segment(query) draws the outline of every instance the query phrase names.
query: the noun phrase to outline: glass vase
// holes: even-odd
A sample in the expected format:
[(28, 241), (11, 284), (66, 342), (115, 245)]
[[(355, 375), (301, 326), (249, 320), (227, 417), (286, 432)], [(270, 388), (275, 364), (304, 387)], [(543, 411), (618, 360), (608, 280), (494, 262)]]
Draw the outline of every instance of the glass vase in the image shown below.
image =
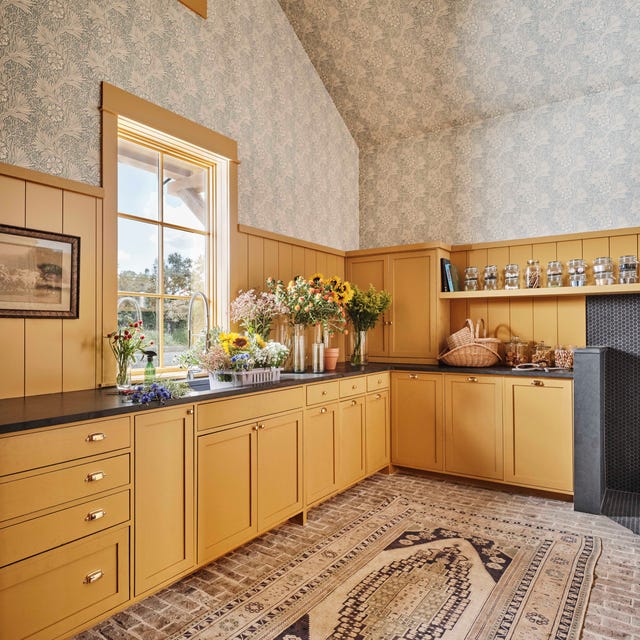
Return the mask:
[(292, 348), (293, 354), (293, 371), (297, 373), (301, 373), (305, 371), (306, 365), (306, 351), (305, 328), (305, 324), (294, 324), (294, 331)]
[(131, 387), (131, 368), (128, 362), (124, 363), (117, 363), (116, 382), (116, 387), (118, 391), (128, 391)]
[(355, 330), (351, 333), (352, 338), (351, 359), (350, 361), (352, 366), (363, 366), (367, 364), (367, 330), (361, 330), (359, 331)]
[(314, 327), (314, 339), (312, 345), (312, 371), (315, 373), (320, 373), (324, 372), (324, 361), (325, 345), (323, 341), (323, 325), (317, 322)]

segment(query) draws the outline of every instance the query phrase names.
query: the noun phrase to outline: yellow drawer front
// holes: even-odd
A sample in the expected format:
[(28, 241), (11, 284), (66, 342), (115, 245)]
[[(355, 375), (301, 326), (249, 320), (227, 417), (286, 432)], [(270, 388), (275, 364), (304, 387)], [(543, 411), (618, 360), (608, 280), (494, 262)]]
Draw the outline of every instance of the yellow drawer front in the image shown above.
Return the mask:
[(130, 516), (130, 492), (126, 490), (110, 496), (99, 498), (34, 519), (0, 529), (0, 567), (54, 548), (127, 521)]
[(339, 398), (340, 388), (339, 381), (334, 381), (309, 385), (306, 388), (306, 401), (307, 405), (312, 405), (322, 403), (331, 402)]
[(12, 565), (0, 571), (0, 639), (5, 640), (16, 640), (20, 639), (41, 640), (57, 637), (125, 602), (129, 594), (128, 564), (129, 560), (129, 528), (103, 533)]
[(367, 391), (370, 392), (389, 388), (390, 381), (389, 372), (379, 372), (381, 373), (374, 374), (367, 376)]
[(0, 476), (28, 470), (129, 447), (131, 439), (129, 416), (101, 421), (94, 421), (76, 425), (16, 435), (0, 439)]
[(340, 397), (342, 398), (362, 394), (367, 391), (367, 381), (366, 377), (362, 376), (360, 377), (352, 377), (340, 380)]
[(36, 511), (100, 493), (129, 483), (130, 474), (129, 453), (118, 456), (6, 482), (0, 484), (0, 521), (28, 514)]
[(209, 429), (235, 423), (248, 421), (272, 414), (283, 412), (302, 407), (304, 402), (303, 387), (295, 387), (288, 389), (246, 395), (234, 398), (207, 403), (197, 404), (197, 418), (198, 432)]

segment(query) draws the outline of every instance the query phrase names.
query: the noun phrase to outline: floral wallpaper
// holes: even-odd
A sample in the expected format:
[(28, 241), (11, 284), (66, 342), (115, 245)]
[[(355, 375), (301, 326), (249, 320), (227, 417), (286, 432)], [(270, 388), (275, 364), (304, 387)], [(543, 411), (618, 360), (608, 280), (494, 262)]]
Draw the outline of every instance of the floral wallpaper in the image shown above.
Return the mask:
[(626, 87), (463, 126), (450, 128), (362, 150), (360, 158), (360, 241), (363, 248), (435, 240), (456, 243), (481, 242), (634, 226), (640, 223), (640, 84)]
[(209, 18), (205, 21), (176, 0), (0, 0), (0, 161), (93, 184), (100, 185), (100, 84), (102, 79), (239, 141), (240, 173), (239, 214), (241, 223), (342, 249), (358, 247), (358, 148), (276, 0), (209, 0)]
[(279, 0), (360, 148), (360, 246), (369, 247), (426, 241), (477, 242), (640, 225), (640, 1), (628, 0)]

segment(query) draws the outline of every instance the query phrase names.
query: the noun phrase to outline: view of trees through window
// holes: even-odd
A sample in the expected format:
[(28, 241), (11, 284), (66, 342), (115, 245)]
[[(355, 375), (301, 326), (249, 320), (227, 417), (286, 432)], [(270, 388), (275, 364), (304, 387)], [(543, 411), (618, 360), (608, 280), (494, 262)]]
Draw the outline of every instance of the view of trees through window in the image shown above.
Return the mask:
[[(168, 150), (150, 141), (132, 140), (123, 135), (119, 140), (118, 159), (118, 325), (122, 326), (137, 320), (143, 321), (145, 335), (155, 342), (159, 367), (175, 366), (175, 358), (188, 347), (188, 305), (193, 293), (201, 291), (208, 297), (209, 279), (211, 172), (215, 170), (215, 165)], [(192, 328), (195, 336), (203, 329), (204, 310), (199, 299), (193, 308)]]

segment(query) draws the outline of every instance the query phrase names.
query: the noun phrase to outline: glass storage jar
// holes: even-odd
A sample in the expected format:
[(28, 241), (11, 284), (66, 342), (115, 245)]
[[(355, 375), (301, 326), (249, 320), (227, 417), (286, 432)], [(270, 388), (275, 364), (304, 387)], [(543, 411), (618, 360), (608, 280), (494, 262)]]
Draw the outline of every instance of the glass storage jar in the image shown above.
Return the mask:
[(620, 256), (619, 263), (618, 284), (635, 284), (638, 280), (638, 263), (636, 255), (626, 255), (624, 256)]
[(547, 273), (547, 287), (561, 287), (562, 285), (563, 271), (562, 262), (555, 260), (548, 262)]
[(512, 263), (505, 265), (504, 276), (504, 289), (506, 290), (519, 289), (519, 265)]
[(575, 274), (579, 275), (586, 274), (588, 266), (586, 261), (581, 258), (575, 258), (577, 259), (572, 259), (567, 262), (567, 269), (570, 276)]
[(556, 346), (554, 352), (555, 366), (566, 369), (572, 369), (574, 362), (574, 347), (570, 345), (565, 348), (561, 346)]
[(570, 286), (586, 286), (587, 282), (587, 277), (586, 273), (574, 273), (569, 276), (569, 280)]
[(465, 291), (474, 291), (478, 290), (478, 268), (471, 266), (465, 269)]
[(527, 261), (526, 275), (525, 278), (526, 284), (526, 288), (540, 288), (540, 269), (539, 260), (531, 259)]
[(593, 268), (595, 283), (597, 285), (610, 285), (614, 284), (613, 271), (613, 263), (610, 257), (597, 257), (593, 263)]
[(496, 290), (498, 282), (498, 270), (496, 265), (487, 265), (484, 269), (484, 290)]
[(525, 341), (521, 341), (516, 335), (506, 344), (505, 351), (505, 361), (508, 366), (515, 366), (530, 361), (529, 343)]
[(531, 358), (531, 362), (539, 364), (543, 366), (553, 366), (554, 360), (554, 349), (550, 346), (546, 345), (543, 340), (537, 343), (536, 343), (534, 351)]

